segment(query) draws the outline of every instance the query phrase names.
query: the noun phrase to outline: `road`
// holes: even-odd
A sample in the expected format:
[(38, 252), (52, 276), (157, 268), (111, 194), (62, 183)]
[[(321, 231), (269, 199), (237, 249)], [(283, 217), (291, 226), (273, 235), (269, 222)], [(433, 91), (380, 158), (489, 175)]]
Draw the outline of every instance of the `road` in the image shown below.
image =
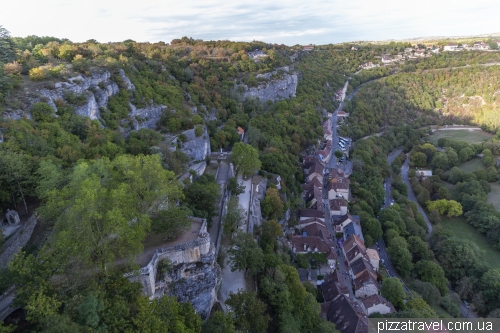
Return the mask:
[[(407, 289), (403, 282), (397, 273), (389, 258), (384, 240), (381, 238), (378, 242), (378, 247), (380, 248), (379, 255), (380, 259), (384, 260), (384, 265), (388, 273), (392, 277), (398, 277), (403, 283), (406, 289)], [(383, 208), (386, 208), (390, 206), (392, 201), (391, 192), (391, 185), (390, 178), (386, 178), (385, 181), (386, 186), (385, 187), (385, 203)], [(397, 150), (388, 155), (387, 162), (388, 160), (389, 166), (393, 162), (396, 157), (402, 152), (402, 149), (397, 149)]]
[(422, 208), (420, 204), (417, 200), (410, 183), (408, 175), (409, 167), (409, 157), (408, 157), (403, 165), (402, 164), (401, 170), (401, 174), (403, 178), (404, 183), (407, 185), (408, 189), (408, 198), (413, 201), (417, 204), (418, 211), (423, 217), (427, 225), (428, 229), (428, 238), (429, 240), (433, 230), (433, 229), (432, 225), (425, 212)]

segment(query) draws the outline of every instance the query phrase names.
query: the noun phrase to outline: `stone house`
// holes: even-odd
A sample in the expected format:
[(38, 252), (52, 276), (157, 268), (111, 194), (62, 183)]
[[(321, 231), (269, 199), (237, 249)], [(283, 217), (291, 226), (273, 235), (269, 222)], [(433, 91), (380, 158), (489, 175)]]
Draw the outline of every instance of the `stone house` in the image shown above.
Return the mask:
[(355, 296), (358, 298), (363, 298), (374, 295), (378, 294), (380, 290), (380, 285), (376, 279), (369, 271), (365, 270), (358, 277), (354, 279), (354, 284)]
[(321, 284), (321, 288), (323, 296), (325, 302), (330, 302), (336, 299), (341, 296), (349, 297), (349, 289), (345, 283), (343, 277), (339, 271), (335, 271), (325, 277), (325, 281)]
[(330, 216), (340, 215), (344, 215), (347, 214), (348, 210), (348, 205), (347, 201), (343, 198), (335, 198), (329, 201)]
[(295, 227), (298, 229), (302, 229), (307, 226), (310, 225), (314, 224), (318, 224), (322, 226), (326, 227), (326, 225), (324, 221), (318, 218), (316, 218), (312, 217), (314, 218), (310, 218), (302, 220), (301, 220), (297, 223)]
[(323, 165), (316, 159), (314, 161), (305, 163), (304, 165), (304, 169), (305, 177), (306, 182), (309, 182), (313, 180), (313, 178), (317, 178), (320, 182), (322, 185), (323, 181), (323, 177), (324, 169)]
[(299, 223), (300, 223), (305, 220), (312, 219), (310, 218), (315, 218), (321, 220), (324, 224), (324, 212), (318, 210), (310, 209), (302, 209), (300, 210), (299, 211)]
[(330, 181), (327, 186), (328, 195), (328, 199), (331, 200), (335, 198), (342, 197), (346, 200), (349, 201), (350, 197), (350, 181), (348, 178), (340, 177), (335, 177), (330, 180)]
[(360, 258), (366, 258), (366, 248), (362, 240), (358, 236), (352, 235), (346, 239), (342, 244), (342, 250), (345, 258), (346, 258), (350, 264)]
[(392, 303), (380, 295), (374, 294), (363, 299), (362, 302), (366, 310), (367, 317), (374, 313), (386, 314), (391, 313), (395, 313), (396, 311)]
[(326, 304), (321, 308), (325, 310), (324, 315), (325, 319), (335, 324), (337, 329), (342, 333), (368, 333), (368, 321), (364, 309), (355, 301), (350, 300), (348, 297), (342, 295), (334, 300), (323, 304)]
[(366, 251), (367, 256), (372, 266), (377, 272), (379, 269), (380, 258), (378, 253), (377, 250), (368, 248)]
[(360, 239), (364, 244), (364, 239), (361, 226), (357, 223), (355, 222), (351, 222), (345, 226), (343, 233), (343, 237), (345, 241), (350, 235), (355, 235), (360, 238)]
[(332, 225), (336, 233), (343, 233), (344, 231), (345, 226), (352, 222), (356, 223), (360, 226), (360, 220), (359, 216), (355, 215), (345, 214), (346, 215), (338, 216), (333, 216), (333, 223)]

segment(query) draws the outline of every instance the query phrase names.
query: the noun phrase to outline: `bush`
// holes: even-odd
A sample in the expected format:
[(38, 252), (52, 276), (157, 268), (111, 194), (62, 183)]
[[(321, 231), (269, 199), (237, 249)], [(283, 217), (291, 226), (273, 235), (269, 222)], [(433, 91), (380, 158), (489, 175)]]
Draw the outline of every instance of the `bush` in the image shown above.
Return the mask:
[(31, 80), (36, 81), (40, 81), (46, 79), (48, 75), (47, 71), (42, 67), (38, 67), (31, 69), (29, 72), (29, 76)]
[(13, 63), (8, 63), (3, 66), (4, 75), (5, 74), (7, 75), (12, 74), (20, 74), (22, 70), (22, 66), (18, 63), (14, 61)]
[(64, 95), (64, 99), (65, 99), (67, 103), (77, 106), (81, 106), (85, 104), (87, 100), (87, 96), (84, 94), (76, 94), (72, 92), (66, 92)]
[(51, 106), (50, 106), (46, 103), (42, 102), (38, 102), (32, 105), (31, 112), (34, 120), (42, 122), (49, 122), (54, 119), (54, 111)]
[(203, 133), (203, 127), (200, 125), (196, 125), (195, 129), (195, 133), (196, 137), (200, 137)]

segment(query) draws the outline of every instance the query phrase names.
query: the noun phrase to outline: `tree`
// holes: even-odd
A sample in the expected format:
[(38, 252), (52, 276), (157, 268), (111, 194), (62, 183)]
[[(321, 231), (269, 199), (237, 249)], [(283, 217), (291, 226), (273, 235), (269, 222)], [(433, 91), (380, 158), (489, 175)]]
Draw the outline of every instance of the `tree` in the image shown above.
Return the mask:
[(483, 275), (481, 279), (481, 283), (484, 301), (487, 306), (488, 310), (492, 310), (500, 307), (500, 269), (490, 269)]
[(236, 173), (242, 172), (243, 176), (247, 177), (260, 169), (261, 163), (258, 157), (258, 150), (250, 145), (247, 145), (242, 142), (237, 142), (239, 143), (234, 144), (232, 151), (233, 162), (236, 167)]
[(152, 217), (151, 224), (151, 229), (156, 233), (167, 233), (167, 238), (171, 239), (175, 238), (185, 231), (189, 229), (192, 223), (189, 217), (194, 214), (186, 207), (176, 207), (174, 206), (167, 210), (162, 210), (157, 213), (157, 215)]
[(414, 236), (410, 236), (407, 241), (408, 243), (408, 247), (413, 256), (413, 262), (417, 262), (421, 260), (428, 259), (429, 257), (429, 250), (426, 242), (423, 241), (420, 237)]
[(419, 152), (416, 152), (410, 156), (410, 160), (411, 160), (413, 166), (420, 167), (425, 167), (426, 165), (427, 156), (423, 153)]
[(38, 102), (33, 104), (30, 111), (33, 117), (36, 121), (45, 122), (49, 122), (55, 119), (54, 116), (54, 110), (51, 106), (46, 103), (42, 102)]
[(231, 234), (238, 230), (241, 223), (246, 219), (245, 212), (243, 208), (239, 203), (238, 197), (231, 196), (227, 206), (227, 210), (226, 214), (223, 219), (224, 231), (225, 234)]
[(212, 314), (202, 328), (202, 333), (236, 333), (234, 322), (231, 313), (225, 313), (221, 311), (217, 311)]
[(253, 275), (264, 268), (264, 259), (262, 250), (255, 241), (251, 234), (239, 232), (233, 237), (232, 246), (228, 251), (228, 256), (232, 271), (241, 270), (249, 271)]
[(241, 185), (239, 185), (237, 180), (236, 177), (230, 177), (228, 180), (227, 188), (231, 193), (231, 195), (236, 196), (245, 192), (245, 186)]
[(334, 153), (335, 157), (338, 159), (342, 158), (343, 154), (343, 152), (339, 150), (336, 150)]
[(26, 213), (28, 210), (25, 198), (25, 193), (30, 193), (33, 186), (33, 177), (32, 162), (30, 156), (22, 152), (18, 153), (11, 150), (4, 150), (0, 150), (0, 169), (2, 172), (0, 175), (0, 180), (2, 184), (2, 187), (6, 187), (10, 189), (9, 196), (13, 197), (13, 192), (17, 192), (23, 201)]
[(66, 260), (77, 261), (83, 264), (106, 270), (106, 265), (113, 262), (118, 258), (138, 253), (142, 250), (142, 242), (150, 226), (149, 215), (155, 211), (175, 207), (174, 202), (181, 198), (180, 184), (174, 180), (174, 174), (162, 168), (158, 155), (136, 156), (121, 155), (111, 162), (106, 157), (91, 163), (81, 162), (75, 167), (69, 177), (69, 184), (60, 190), (54, 189), (48, 193), (45, 205), (40, 210), (42, 217), (55, 222), (54, 250)]
[(430, 213), (429, 218), (430, 222), (432, 222), (434, 224), (440, 223), (441, 219), (438, 209), (433, 209)]
[(16, 50), (15, 45), (10, 35), (9, 31), (2, 26), (0, 24), (0, 63), (8, 63), (14, 60), (15, 60), (16, 54)]
[(446, 215), (451, 217), (455, 216), (459, 216), (463, 214), (462, 205), (458, 202), (453, 200), (439, 199), (441, 200), (432, 201), (428, 201), (427, 204), (427, 208), (429, 211), (433, 211), (437, 209), (441, 215), (447, 214)]
[(447, 282), (444, 272), (441, 266), (429, 260), (420, 260), (415, 265), (415, 271), (420, 279), (423, 281), (432, 283), (433, 285), (437, 287), (441, 294), (443, 296), (448, 293)]
[(185, 188), (184, 193), (186, 202), (195, 215), (196, 216), (206, 218), (208, 222), (211, 222), (213, 217), (218, 213), (215, 210), (215, 204), (219, 195), (220, 189), (213, 175), (204, 174), (197, 180)]
[(397, 309), (402, 309), (404, 306), (404, 300), (406, 296), (403, 286), (399, 279), (394, 277), (395, 278), (388, 278), (384, 279), (382, 283), (381, 292), (382, 296), (392, 303)]
[(238, 291), (238, 294), (231, 293), (225, 303), (230, 307), (234, 314), (234, 322), (236, 329), (244, 332), (255, 333), (265, 333), (271, 318), (268, 314), (264, 314), (267, 305), (257, 298), (256, 293), (252, 292)]
[(387, 251), (391, 258), (392, 263), (398, 272), (403, 278), (407, 276), (413, 267), (411, 254), (407, 247), (408, 246), (406, 240), (402, 237), (399, 236), (392, 239), (389, 244)]
[(284, 204), (279, 195), (278, 189), (271, 187), (269, 187), (266, 192), (266, 196), (262, 202), (263, 214), (269, 218), (274, 219), (279, 219), (283, 217), (284, 211)]
[(282, 229), (279, 223), (274, 220), (270, 220), (262, 222), (261, 232), (261, 236), (260, 240), (261, 242), (261, 246), (265, 252), (270, 252), (275, 249), (276, 238), (282, 235)]

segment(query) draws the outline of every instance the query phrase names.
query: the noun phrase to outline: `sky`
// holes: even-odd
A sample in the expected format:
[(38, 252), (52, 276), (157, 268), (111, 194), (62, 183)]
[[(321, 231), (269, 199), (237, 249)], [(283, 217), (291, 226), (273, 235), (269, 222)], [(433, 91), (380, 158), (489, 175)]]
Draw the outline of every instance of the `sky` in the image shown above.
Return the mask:
[(94, 39), (100, 42), (117, 42), (129, 39), (144, 42), (170, 41), (184, 36), (205, 40), (260, 41), (289, 45), (324, 44), (366, 40), (404, 39), (429, 36), (464, 36), (500, 32), (500, 8), (498, 0), (387, 0), (383, 1), (373, 0), (271, 0), (266, 1), (242, 0), (225, 1), (219, 0), (123, 0), (119, 1), (93, 0), (76, 1), (46, 0), (23, 0), (19, 1), (4, 1), (0, 14), (0, 24), (16, 37), (23, 37), (28, 35), (53, 36), (79, 42)]

